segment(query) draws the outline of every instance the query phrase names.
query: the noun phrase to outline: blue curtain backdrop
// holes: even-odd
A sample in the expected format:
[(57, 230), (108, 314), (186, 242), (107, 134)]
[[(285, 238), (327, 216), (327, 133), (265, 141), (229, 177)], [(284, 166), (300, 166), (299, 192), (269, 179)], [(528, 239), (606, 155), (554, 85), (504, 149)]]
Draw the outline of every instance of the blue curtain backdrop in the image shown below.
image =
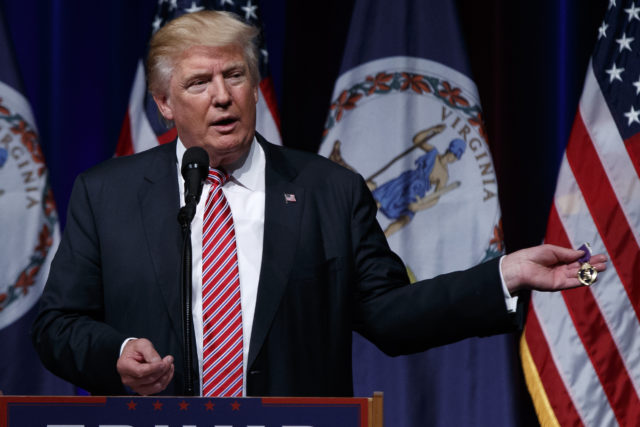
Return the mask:
[[(458, 0), (458, 6), (474, 79), (479, 91), (499, 182), (505, 237), (508, 251), (539, 243), (543, 237), (560, 158), (574, 117), (588, 59), (595, 42), (598, 28), (608, 1), (550, 0), (527, 4), (503, 0), (479, 2)], [(112, 0), (100, 3), (76, 0), (1, 0), (0, 5), (4, 10), (26, 94), (33, 108), (62, 224), (73, 180), (83, 170), (113, 155), (128, 101), (136, 60), (144, 52), (157, 0)], [(338, 73), (353, 4), (351, 0), (331, 0), (320, 3), (278, 0), (260, 2), (271, 58), (272, 73), (280, 105), (284, 144), (312, 151), (318, 148), (334, 82)], [(524, 420), (530, 416), (525, 407)]]

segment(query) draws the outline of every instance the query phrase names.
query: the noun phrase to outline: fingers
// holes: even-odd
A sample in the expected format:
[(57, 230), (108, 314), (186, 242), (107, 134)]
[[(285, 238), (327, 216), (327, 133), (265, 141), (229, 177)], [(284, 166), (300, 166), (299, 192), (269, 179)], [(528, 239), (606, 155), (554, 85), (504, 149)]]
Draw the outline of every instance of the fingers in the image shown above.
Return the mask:
[(606, 256), (603, 254), (598, 254), (592, 256), (589, 262), (598, 272), (600, 272), (606, 269), (606, 264), (608, 260)]
[(542, 245), (543, 250), (546, 249), (550, 250), (559, 262), (568, 263), (572, 262), (577, 260), (584, 255), (584, 251), (580, 250), (576, 250), (559, 246), (548, 244), (544, 244), (546, 245)]
[(123, 383), (141, 395), (155, 394), (165, 389), (173, 377), (174, 369), (174, 361), (173, 357), (169, 355), (161, 358), (149, 340), (143, 339), (135, 339), (128, 342), (125, 346), (120, 357), (117, 362), (117, 369)]
[(156, 362), (161, 361), (161, 358), (149, 340), (143, 339), (145, 340), (141, 340), (143, 343), (138, 350), (143, 356), (145, 361), (150, 362)]
[[(549, 244), (546, 244), (542, 247), (547, 247), (551, 249), (560, 262), (568, 263), (571, 268), (575, 267), (579, 268), (581, 264), (577, 262), (584, 254), (584, 250), (575, 250)], [(591, 256), (588, 262), (599, 272), (603, 271), (605, 270), (608, 259), (605, 254), (596, 254)]]
[(152, 343), (146, 339), (143, 338), (139, 339), (135, 339), (128, 341), (123, 350), (122, 355), (126, 355), (134, 357), (140, 361), (149, 362), (156, 362), (161, 360), (160, 356), (155, 349)]
[(135, 388), (131, 386), (139, 395), (151, 395), (159, 393), (165, 389), (173, 377), (174, 373), (174, 365), (170, 363), (168, 371), (159, 377), (152, 376), (141, 379), (136, 383)]

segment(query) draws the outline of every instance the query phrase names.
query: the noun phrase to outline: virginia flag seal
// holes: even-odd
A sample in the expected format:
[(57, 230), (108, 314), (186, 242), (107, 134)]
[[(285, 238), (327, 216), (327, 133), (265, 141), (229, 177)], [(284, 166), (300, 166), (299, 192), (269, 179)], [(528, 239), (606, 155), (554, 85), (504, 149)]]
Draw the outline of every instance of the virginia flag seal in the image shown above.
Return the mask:
[[(371, 61), (349, 70), (337, 81), (320, 151), (325, 156), (361, 174), (365, 179), (378, 205), (378, 219), (392, 248), (404, 261), (412, 279), (428, 278), (446, 271), (463, 269), (499, 255), (503, 252), (496, 178), (482, 122), (481, 109), (474, 83), (466, 76), (440, 63), (420, 58), (401, 56)], [(474, 209), (462, 209), (465, 205)]]
[(47, 277), (50, 263), (60, 238), (57, 213), (52, 192), (48, 183), (47, 172), (30, 107), (24, 97), (10, 86), (0, 82), (0, 179), (0, 216), (2, 223), (0, 227), (0, 317), (0, 329), (8, 326), (28, 311), (38, 300)]

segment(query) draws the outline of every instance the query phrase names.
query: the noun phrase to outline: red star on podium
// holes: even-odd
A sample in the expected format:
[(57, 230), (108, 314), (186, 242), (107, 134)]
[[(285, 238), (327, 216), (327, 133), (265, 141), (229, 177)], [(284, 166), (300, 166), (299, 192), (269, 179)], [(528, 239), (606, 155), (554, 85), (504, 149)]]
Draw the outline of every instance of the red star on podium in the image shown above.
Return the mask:
[(207, 411), (213, 411), (215, 404), (213, 402), (209, 401), (203, 406), (205, 406)]
[(231, 403), (232, 411), (239, 411), (241, 404), (237, 401), (233, 401), (235, 402)]
[(127, 404), (129, 410), (136, 410), (137, 403), (132, 400), (130, 400)]
[(162, 404), (159, 400), (155, 400), (157, 401), (153, 403), (154, 409), (154, 411), (159, 411), (163, 409), (163, 402)]
[(183, 401), (179, 403), (180, 409), (180, 411), (187, 411), (188, 409), (189, 403), (187, 403), (184, 399)]

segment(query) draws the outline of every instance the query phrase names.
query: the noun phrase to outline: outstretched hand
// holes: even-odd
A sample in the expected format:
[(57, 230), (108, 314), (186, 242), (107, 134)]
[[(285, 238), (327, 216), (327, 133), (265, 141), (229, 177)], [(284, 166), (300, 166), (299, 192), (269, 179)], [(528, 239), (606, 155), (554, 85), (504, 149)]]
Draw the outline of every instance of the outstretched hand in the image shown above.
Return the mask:
[[(507, 287), (512, 294), (522, 289), (532, 289), (542, 291), (556, 291), (581, 286), (577, 276), (580, 265), (578, 259), (584, 255), (584, 251), (569, 249), (549, 244), (545, 244), (514, 252), (506, 256), (502, 262), (502, 273)], [(599, 272), (605, 270), (607, 258), (604, 254), (591, 255), (589, 263)]]
[(161, 358), (149, 340), (145, 339), (133, 339), (125, 344), (123, 351), (117, 362), (117, 370), (121, 377), (122, 383), (140, 395), (149, 395), (159, 393), (165, 389), (173, 377), (174, 371), (174, 363), (173, 356), (169, 355)]

